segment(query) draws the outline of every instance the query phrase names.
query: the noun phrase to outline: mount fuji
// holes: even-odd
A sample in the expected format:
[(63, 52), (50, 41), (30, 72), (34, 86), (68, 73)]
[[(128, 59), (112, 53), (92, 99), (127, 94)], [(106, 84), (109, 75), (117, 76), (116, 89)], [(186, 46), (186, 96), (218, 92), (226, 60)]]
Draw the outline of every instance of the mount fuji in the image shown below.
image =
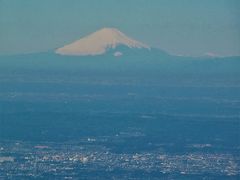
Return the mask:
[[(145, 50), (149, 51), (151, 50), (150, 46), (147, 45), (141, 42), (135, 40), (126, 36), (126, 35), (115, 28), (104, 28), (100, 30), (78, 40), (72, 43), (59, 48), (54, 52), (61, 55), (76, 56), (89, 56), (89, 55), (93, 56), (107, 54), (105, 53), (111, 52), (113, 56), (122, 56), (123, 54), (123, 49), (140, 50)], [(118, 49), (122, 49), (122, 51), (120, 50)]]
[(0, 72), (7, 71), (11, 74), (15, 74), (17, 69), (21, 73), (23, 69), (27, 71), (44, 72), (67, 72), (71, 73), (75, 72), (88, 74), (90, 76), (102, 74), (111, 76), (115, 73), (124, 77), (129, 75), (133, 76), (146, 77), (152, 74), (156, 77), (160, 74), (201, 74), (205, 76), (207, 74), (226, 74), (227, 77), (230, 74), (239, 75), (240, 57), (217, 57), (213, 56), (201, 57), (191, 57), (177, 56), (169, 54), (163, 50), (155, 48), (129, 37), (115, 28), (104, 28), (74, 42), (59, 48), (50, 50), (46, 52), (28, 54), (24, 54), (8, 56), (0, 56)]

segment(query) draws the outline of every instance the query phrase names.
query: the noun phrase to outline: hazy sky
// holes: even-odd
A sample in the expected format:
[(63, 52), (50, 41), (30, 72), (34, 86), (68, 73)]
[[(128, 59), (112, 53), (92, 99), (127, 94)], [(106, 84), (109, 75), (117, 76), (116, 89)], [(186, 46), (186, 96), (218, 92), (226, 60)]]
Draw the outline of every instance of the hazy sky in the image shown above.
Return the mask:
[(198, 56), (207, 53), (212, 53), (225, 56), (232, 55), (240, 55), (240, 0), (0, 0), (0, 54), (14, 54), (45, 51), (54, 49), (72, 41), (80, 38), (103, 27), (116, 27), (127, 35), (152, 46), (164, 49), (171, 53), (176, 54)]

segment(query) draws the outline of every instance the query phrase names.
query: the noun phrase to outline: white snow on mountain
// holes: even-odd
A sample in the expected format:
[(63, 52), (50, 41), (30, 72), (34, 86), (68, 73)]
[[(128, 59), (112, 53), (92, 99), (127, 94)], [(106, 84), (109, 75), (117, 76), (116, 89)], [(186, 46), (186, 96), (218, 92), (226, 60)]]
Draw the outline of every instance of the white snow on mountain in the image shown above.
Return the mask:
[[(70, 44), (66, 45), (61, 48), (60, 48), (55, 51), (57, 54), (64, 55), (86, 56), (89, 55), (100, 55), (106, 53), (108, 49), (115, 49), (117, 46), (122, 45), (131, 48), (146, 49), (150, 49), (150, 47), (149, 46), (145, 44), (128, 37), (124, 34), (115, 28), (104, 28), (92, 34), (74, 42)], [(116, 52), (115, 56), (120, 56), (120, 54)]]

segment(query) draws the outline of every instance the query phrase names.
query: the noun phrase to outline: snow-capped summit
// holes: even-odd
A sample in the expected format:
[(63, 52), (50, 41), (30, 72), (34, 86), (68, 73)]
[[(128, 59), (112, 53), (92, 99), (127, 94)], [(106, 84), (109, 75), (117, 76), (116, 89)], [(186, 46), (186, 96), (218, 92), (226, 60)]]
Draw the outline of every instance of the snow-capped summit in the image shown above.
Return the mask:
[[(60, 48), (55, 51), (57, 54), (64, 55), (74, 55), (78, 56), (95, 55), (100, 55), (105, 53), (110, 49), (114, 49), (118, 46), (125, 46), (129, 48), (145, 49), (149, 49), (151, 48), (147, 45), (130, 38), (115, 28), (104, 28), (100, 30), (85, 37), (70, 44), (66, 45), (61, 48)], [(116, 56), (120, 56), (120, 53), (117, 53)]]

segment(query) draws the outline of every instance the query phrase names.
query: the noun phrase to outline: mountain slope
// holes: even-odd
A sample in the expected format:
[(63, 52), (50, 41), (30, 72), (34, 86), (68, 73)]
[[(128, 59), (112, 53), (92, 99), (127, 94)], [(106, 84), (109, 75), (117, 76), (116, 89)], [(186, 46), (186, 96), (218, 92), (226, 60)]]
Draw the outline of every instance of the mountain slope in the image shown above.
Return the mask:
[[(146, 49), (150, 50), (149, 46), (143, 43), (137, 41), (128, 37), (124, 34), (118, 30), (114, 28), (104, 28), (92, 34), (72, 43), (64, 46), (65, 47), (60, 48), (55, 51), (57, 54), (64, 55), (86, 56), (89, 55), (100, 55), (105, 53), (109, 50), (115, 49), (119, 46), (123, 46), (127, 47), (131, 49)], [(122, 52), (117, 51), (112, 54), (115, 56), (119, 56), (123, 55)]]

